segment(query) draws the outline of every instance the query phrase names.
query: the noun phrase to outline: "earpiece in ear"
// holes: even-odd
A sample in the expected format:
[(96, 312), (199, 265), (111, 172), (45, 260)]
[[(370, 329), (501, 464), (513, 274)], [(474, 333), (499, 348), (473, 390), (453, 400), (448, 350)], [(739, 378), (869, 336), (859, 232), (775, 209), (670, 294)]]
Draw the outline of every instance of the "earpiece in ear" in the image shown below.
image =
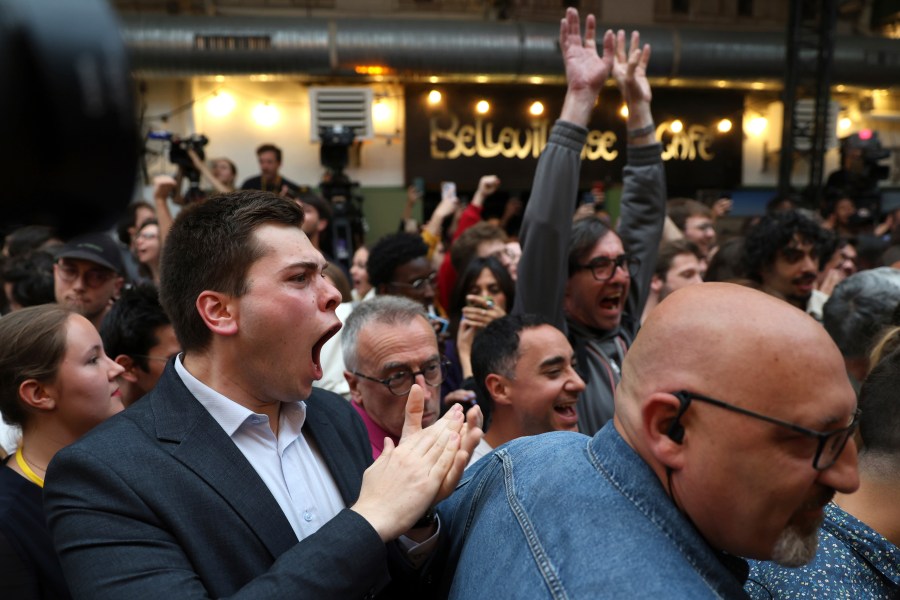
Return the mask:
[(681, 402), (679, 409), (666, 433), (667, 437), (677, 444), (682, 444), (685, 433), (684, 426), (679, 422), (682, 416), (688, 408), (691, 401), (691, 397), (684, 393), (680, 392), (673, 395)]
[(685, 431), (683, 426), (676, 419), (670, 426), (666, 434), (671, 440), (677, 444), (682, 444)]

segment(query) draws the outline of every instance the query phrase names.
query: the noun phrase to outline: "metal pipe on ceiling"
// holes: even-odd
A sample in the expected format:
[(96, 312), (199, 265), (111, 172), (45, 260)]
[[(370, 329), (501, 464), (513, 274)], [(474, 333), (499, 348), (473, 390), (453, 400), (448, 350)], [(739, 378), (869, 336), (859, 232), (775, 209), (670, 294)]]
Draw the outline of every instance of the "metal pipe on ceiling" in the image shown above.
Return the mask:
[[(261, 73), (321, 77), (353, 76), (356, 65), (381, 65), (399, 77), (499, 75), (506, 76), (560, 76), (563, 72), (557, 44), (558, 30), (556, 24), (441, 20), (408, 20), (141, 16), (122, 18), (122, 33), (136, 72), (146, 76), (246, 75)], [(653, 26), (640, 28), (642, 40), (653, 45), (650, 76), (685, 79), (782, 80), (785, 66), (784, 33), (778, 32), (720, 31)], [(900, 40), (845, 35), (838, 38), (835, 50), (833, 83), (871, 87), (889, 87), (900, 80)]]

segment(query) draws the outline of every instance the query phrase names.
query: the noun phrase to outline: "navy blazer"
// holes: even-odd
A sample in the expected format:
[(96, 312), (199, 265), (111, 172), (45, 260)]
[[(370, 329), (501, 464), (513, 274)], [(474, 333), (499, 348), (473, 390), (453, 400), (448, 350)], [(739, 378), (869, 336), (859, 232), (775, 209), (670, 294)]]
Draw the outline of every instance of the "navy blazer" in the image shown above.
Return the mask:
[[(154, 391), (56, 455), (48, 470), (44, 501), (51, 533), (73, 596), (87, 599), (194, 598), (233, 596), (237, 598), (357, 598), (369, 595), (389, 581), (386, 547), (372, 527), (358, 514), (345, 508), (317, 532), (299, 542), (283, 512), (259, 476), (227, 434), (182, 383), (170, 362)], [(366, 428), (347, 401), (331, 392), (315, 389), (308, 401), (303, 433), (315, 441), (348, 507), (358, 498), (363, 472), (372, 461)]]

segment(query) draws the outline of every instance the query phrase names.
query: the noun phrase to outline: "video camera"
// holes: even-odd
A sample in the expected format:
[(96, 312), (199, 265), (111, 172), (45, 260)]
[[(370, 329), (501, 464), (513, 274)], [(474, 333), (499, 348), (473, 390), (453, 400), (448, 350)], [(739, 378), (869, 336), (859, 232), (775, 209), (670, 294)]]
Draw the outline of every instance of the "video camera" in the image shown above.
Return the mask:
[(178, 166), (183, 174), (190, 182), (189, 188), (184, 197), (185, 202), (188, 203), (205, 198), (205, 194), (200, 188), (201, 174), (195, 166), (188, 153), (189, 150), (193, 151), (201, 161), (205, 159), (204, 147), (210, 142), (204, 134), (193, 134), (184, 138), (167, 131), (152, 131), (147, 134), (147, 140), (161, 140), (169, 143), (169, 161)]
[(331, 246), (333, 258), (349, 268), (355, 248), (362, 245), (366, 227), (362, 209), (363, 197), (356, 192), (359, 183), (351, 180), (343, 171), (349, 161), (349, 148), (354, 143), (355, 134), (352, 129), (339, 125), (335, 126), (323, 126), (318, 129), (321, 142), (320, 157), (320, 164), (328, 170), (328, 174), (319, 185), (322, 194), (332, 205), (333, 213), (328, 233), (330, 238), (323, 241), (323, 246)]

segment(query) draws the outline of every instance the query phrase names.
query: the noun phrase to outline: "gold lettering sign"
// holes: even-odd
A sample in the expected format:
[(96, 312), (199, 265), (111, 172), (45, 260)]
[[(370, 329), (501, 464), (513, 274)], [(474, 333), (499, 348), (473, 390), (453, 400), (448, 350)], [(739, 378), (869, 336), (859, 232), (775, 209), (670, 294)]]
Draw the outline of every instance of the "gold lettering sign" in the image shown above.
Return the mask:
[(716, 155), (709, 150), (712, 139), (707, 127), (700, 125), (692, 125), (675, 134), (668, 131), (668, 123), (657, 125), (656, 136), (664, 146), (662, 157), (664, 161), (673, 160), (682, 160), (693, 161), (699, 158), (705, 161), (710, 161)]
[[(448, 117), (434, 117), (430, 119), (430, 158), (440, 160), (453, 160), (463, 157), (493, 158), (500, 156), (512, 159), (538, 158), (547, 143), (549, 124), (546, 119), (535, 120), (530, 127), (524, 129), (507, 126), (498, 129), (495, 124), (476, 116), (474, 123), (462, 124), (458, 116), (452, 114)], [(676, 135), (669, 132), (667, 123), (657, 126), (656, 136), (664, 145), (663, 160), (712, 160), (715, 155), (709, 150), (713, 139), (704, 125), (690, 125)], [(620, 155), (616, 145), (618, 138), (613, 131), (589, 130), (581, 156), (583, 160), (613, 161)]]

